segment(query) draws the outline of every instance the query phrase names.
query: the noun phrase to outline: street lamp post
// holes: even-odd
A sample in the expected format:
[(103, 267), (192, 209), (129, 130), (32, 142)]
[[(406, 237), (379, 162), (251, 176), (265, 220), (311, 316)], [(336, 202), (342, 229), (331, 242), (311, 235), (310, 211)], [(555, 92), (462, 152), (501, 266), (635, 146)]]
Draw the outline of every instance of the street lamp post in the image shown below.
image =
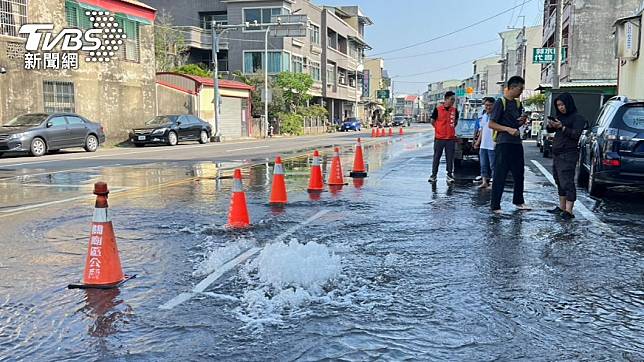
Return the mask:
[(211, 22), (212, 36), (212, 52), (213, 66), (214, 70), (213, 75), (214, 99), (213, 98), (214, 109), (214, 113), (215, 133), (214, 137), (216, 142), (219, 142), (221, 139), (220, 128), (220, 121), (221, 98), (219, 89), (218, 68), (218, 56), (220, 37), (227, 31), (231, 28), (224, 29), (218, 32), (217, 26), (215, 21)]
[(270, 30), (270, 26), (267, 26), (265, 34), (264, 51), (264, 133), (264, 137), (267, 138), (268, 136), (268, 129), (269, 125), (268, 114), (268, 71), (269, 73), (268, 64), (268, 39)]

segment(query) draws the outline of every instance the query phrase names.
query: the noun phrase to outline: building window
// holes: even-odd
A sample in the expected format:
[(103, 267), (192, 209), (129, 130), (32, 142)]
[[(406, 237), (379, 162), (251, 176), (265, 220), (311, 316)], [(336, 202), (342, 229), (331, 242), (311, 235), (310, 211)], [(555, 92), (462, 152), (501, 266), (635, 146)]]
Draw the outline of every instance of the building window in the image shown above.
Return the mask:
[(50, 113), (61, 112), (65, 112), (74, 113), (75, 111), (74, 84), (72, 82), (44, 81), (43, 83), (44, 105), (44, 112)]
[(309, 27), (310, 35), (310, 42), (315, 45), (320, 45), (320, 27), (316, 25), (311, 24), (310, 29)]
[(220, 11), (218, 12), (199, 12), (199, 16), (201, 28), (206, 29), (211, 29), (213, 21), (220, 25), (228, 25), (227, 11)]
[(321, 81), (321, 67), (320, 62), (310, 61), (309, 64), (310, 74), (312, 78), (316, 81)]
[[(268, 53), (268, 72), (273, 74), (286, 71), (290, 71), (290, 53), (272, 51)], [(264, 64), (264, 52), (260, 51), (244, 52), (244, 73), (249, 74), (260, 72), (262, 72)]]
[(139, 24), (136, 22), (119, 16), (117, 19), (120, 28), (122, 28), (126, 38), (120, 46), (118, 53), (120, 58), (129, 61), (139, 62), (140, 58)]
[(341, 85), (347, 85), (347, 72), (346, 70), (342, 68), (338, 68), (338, 83)]
[(85, 14), (85, 11), (78, 6), (78, 4), (71, 1), (65, 1), (65, 10), (66, 20), (69, 27), (75, 27), (81, 29), (92, 29), (93, 25), (91, 21), (89, 16)]
[(301, 56), (292, 55), (292, 71), (296, 73), (302, 73), (303, 71), (303, 57)]
[[(290, 10), (280, 7), (275, 7), (271, 8), (251, 8), (243, 9), (243, 14), (244, 22), (252, 23), (256, 22), (259, 24), (265, 24), (272, 23), (273, 17), (280, 15), (286, 15), (290, 13)], [(247, 29), (252, 30), (259, 30), (263, 29), (261, 26), (253, 27), (252, 26)]]
[(26, 37), (26, 34), (19, 34), (20, 27), (27, 22), (27, 0), (0, 0), (0, 35), (5, 35), (17, 37)]
[(327, 85), (335, 85), (337, 84), (335, 68), (335, 64), (331, 63), (328, 63), (327, 66), (327, 80), (326, 78)]
[(336, 32), (330, 29), (328, 29), (327, 36), (327, 45), (329, 48), (336, 49), (337, 51), (338, 43), (338, 37)]

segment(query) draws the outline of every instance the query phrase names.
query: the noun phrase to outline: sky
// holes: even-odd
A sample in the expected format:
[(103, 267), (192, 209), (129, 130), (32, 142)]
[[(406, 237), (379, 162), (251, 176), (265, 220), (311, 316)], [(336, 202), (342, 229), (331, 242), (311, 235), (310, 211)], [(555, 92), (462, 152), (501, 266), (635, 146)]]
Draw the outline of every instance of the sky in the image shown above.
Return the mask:
[[(395, 93), (421, 94), (426, 91), (428, 83), (451, 79), (465, 79), (473, 74), (473, 59), (501, 54), (501, 40), (498, 33), (506, 30), (510, 27), (522, 27), (525, 15), (525, 26), (541, 25), (544, 0), (347, 0), (312, 0), (319, 5), (358, 5), (375, 24), (366, 29), (365, 41), (374, 49), (366, 53), (367, 57), (381, 57), (385, 59), (385, 67), (394, 81)], [(410, 45), (426, 41), (462, 28), (515, 7), (520, 6), (493, 19), (446, 37), (404, 50), (389, 52)]]

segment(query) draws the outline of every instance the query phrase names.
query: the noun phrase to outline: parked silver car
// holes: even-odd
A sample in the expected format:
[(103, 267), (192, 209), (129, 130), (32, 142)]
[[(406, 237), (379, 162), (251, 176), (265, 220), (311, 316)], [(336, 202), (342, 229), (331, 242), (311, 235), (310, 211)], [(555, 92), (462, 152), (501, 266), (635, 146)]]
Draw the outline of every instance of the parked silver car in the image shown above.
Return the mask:
[(103, 128), (100, 124), (92, 122), (76, 114), (70, 113), (32, 113), (18, 116), (14, 118), (0, 127), (0, 156), (7, 152), (27, 152), (34, 156), (39, 157), (48, 152), (55, 152), (65, 148), (83, 147), (87, 152), (95, 152), (105, 140), (105, 136)]

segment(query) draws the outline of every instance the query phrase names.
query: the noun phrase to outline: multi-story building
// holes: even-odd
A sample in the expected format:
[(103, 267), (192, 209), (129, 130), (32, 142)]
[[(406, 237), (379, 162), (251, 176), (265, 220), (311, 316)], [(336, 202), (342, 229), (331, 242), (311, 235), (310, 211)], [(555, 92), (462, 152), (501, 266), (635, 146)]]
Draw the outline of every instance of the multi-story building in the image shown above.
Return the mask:
[(416, 95), (406, 95), (402, 94), (396, 96), (395, 99), (394, 115), (399, 116), (403, 116), (407, 118), (417, 118), (420, 114), (420, 97)]
[(501, 40), (501, 59), (498, 61), (501, 65), (501, 78), (498, 82), (499, 93), (503, 93), (503, 85), (512, 75), (518, 74), (517, 65), (517, 37), (521, 30), (517, 29), (511, 30), (499, 33)]
[[(0, 67), (7, 69), (5, 74), (0, 74), (0, 124), (19, 114), (33, 112), (75, 112), (102, 124), (111, 142), (125, 141), (131, 127), (143, 125), (145, 121), (154, 116), (156, 111), (155, 88), (155, 74), (154, 31), (152, 26), (156, 13), (154, 9), (135, 0), (41, 0), (37, 1), (19, 0), (1, 0), (0, 5)], [(108, 61), (91, 61), (90, 52), (61, 52), (56, 49), (49, 51), (25, 51), (26, 35), (19, 32), (22, 25), (32, 23), (54, 24), (54, 33), (58, 32), (64, 27), (74, 27), (84, 30), (92, 29), (94, 25), (87, 11), (108, 11), (126, 37), (121, 46)]]
[(475, 93), (487, 96), (497, 97), (501, 95), (503, 90), (501, 85), (503, 84), (503, 62), (501, 57), (497, 56), (478, 59), (473, 62), (473, 82)]
[(533, 64), (532, 57), (532, 49), (541, 47), (542, 34), (543, 32), (542, 26), (535, 26), (522, 28), (517, 35), (516, 42), (517, 46), (516, 53), (516, 73), (509, 76), (520, 75), (526, 80), (526, 86), (522, 96), (524, 98), (530, 97), (536, 93), (536, 89), (539, 87), (541, 78), (541, 66), (538, 64)]
[(447, 91), (452, 91), (456, 93), (459, 87), (463, 82), (460, 80), (444, 80), (446, 81), (435, 82), (428, 85), (428, 90), (424, 92), (422, 98), (423, 98), (424, 110), (425, 114), (431, 114), (436, 107), (444, 100), (444, 96)]
[[(610, 88), (614, 94), (617, 77), (617, 62), (614, 57), (613, 24), (617, 18), (629, 15), (640, 5), (640, 0), (572, 0), (564, 2), (563, 9), (562, 46), (567, 48), (567, 58), (562, 61), (561, 72), (559, 76), (561, 83), (587, 85), (596, 84), (605, 89)], [(555, 48), (556, 0), (544, 0), (544, 13), (542, 47)], [(553, 72), (554, 64), (542, 65), (541, 82), (545, 84), (551, 84), (553, 79)]]
[(212, 44), (211, 25), (213, 21), (228, 25), (240, 25), (240, 28), (228, 30), (222, 35), (218, 57), (219, 70), (225, 72), (241, 71), (246, 74), (264, 73), (264, 40), (267, 24), (274, 22), (279, 15), (305, 15), (309, 18), (305, 37), (278, 37), (269, 32), (268, 45), (268, 72), (270, 76), (285, 71), (310, 73), (315, 82), (311, 92), (314, 103), (326, 105), (331, 120), (340, 119), (357, 115), (362, 92), (363, 52), (368, 46), (364, 39), (365, 26), (373, 25), (371, 21), (357, 6), (344, 6), (340, 7), (318, 6), (307, 0), (215, 0), (211, 1), (195, 0), (180, 1), (172, 0), (145, 0), (148, 4), (171, 15), (175, 26), (184, 31), (189, 49), (189, 61), (207, 64), (211, 63)]
[(365, 114), (367, 118), (372, 119), (382, 115), (383, 115), (389, 103), (389, 99), (382, 99), (378, 98), (378, 91), (385, 90), (389, 90), (390, 95), (391, 97), (391, 81), (385, 68), (384, 58), (375, 58), (373, 59), (365, 59), (363, 76), (364, 74), (363, 96), (362, 100), (365, 105)]

